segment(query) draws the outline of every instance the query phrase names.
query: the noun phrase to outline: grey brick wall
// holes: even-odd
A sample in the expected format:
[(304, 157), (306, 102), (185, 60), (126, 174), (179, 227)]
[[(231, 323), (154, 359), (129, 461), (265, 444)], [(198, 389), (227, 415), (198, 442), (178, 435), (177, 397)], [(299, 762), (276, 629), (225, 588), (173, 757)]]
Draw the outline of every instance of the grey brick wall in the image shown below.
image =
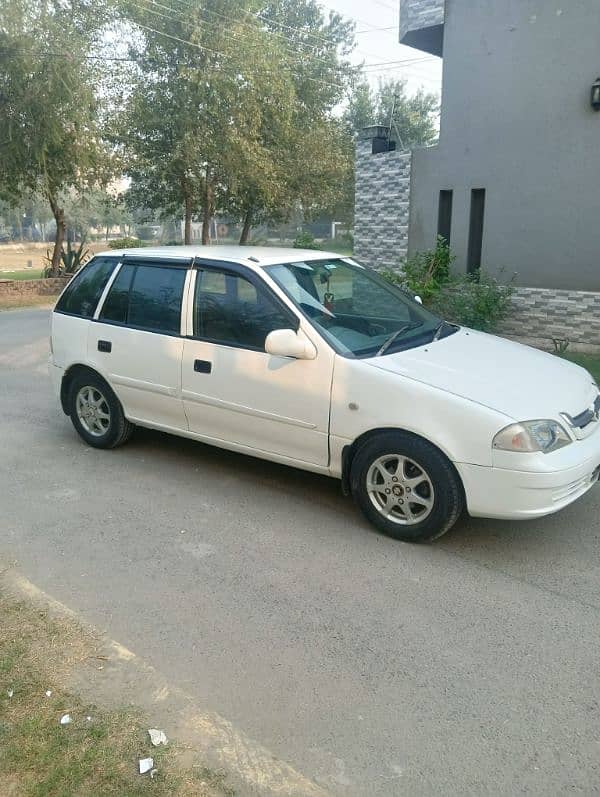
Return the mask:
[(409, 213), (411, 153), (391, 152), (372, 155), (372, 143), (370, 139), (360, 139), (357, 144), (356, 164), (354, 254), (359, 261), (373, 268), (397, 268), (407, 253)]
[(531, 288), (516, 288), (512, 303), (512, 311), (498, 330), (499, 334), (524, 340), (545, 348), (552, 348), (552, 338), (569, 339), (572, 349), (600, 351), (600, 293), (592, 292)]
[(443, 24), (444, 22), (445, 0), (403, 0), (400, 4), (400, 41), (404, 38), (409, 31), (415, 31)]

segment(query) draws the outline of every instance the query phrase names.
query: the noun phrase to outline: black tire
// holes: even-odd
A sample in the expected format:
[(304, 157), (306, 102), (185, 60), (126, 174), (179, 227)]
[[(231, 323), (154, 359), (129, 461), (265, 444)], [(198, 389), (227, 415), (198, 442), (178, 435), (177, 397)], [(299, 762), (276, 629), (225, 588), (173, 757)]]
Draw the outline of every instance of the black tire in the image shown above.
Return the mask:
[[(464, 504), (464, 493), (459, 477), (449, 460), (434, 446), (421, 438), (406, 432), (392, 432), (375, 435), (364, 442), (353, 458), (350, 476), (352, 493), (362, 512), (371, 523), (387, 535), (402, 541), (414, 543), (428, 543), (440, 537), (451, 529), (461, 514)], [(421, 494), (407, 496), (402, 485), (404, 476), (393, 480), (399, 484), (389, 484), (390, 489), (402, 491), (395, 496), (385, 496), (382, 491), (367, 488), (368, 475), (376, 474), (376, 485), (384, 484), (385, 479), (376, 463), (389, 455), (392, 466), (394, 457), (405, 457), (412, 462), (403, 466), (403, 474), (408, 473), (413, 477), (420, 477), (419, 470), (427, 477), (415, 490), (420, 490), (425, 500), (429, 500), (429, 507), (423, 507)], [(400, 522), (406, 509), (397, 503), (409, 504), (408, 511), (416, 516), (411, 525)], [(376, 503), (384, 504), (384, 511), (392, 504), (396, 520), (387, 518), (377, 507)], [(418, 517), (420, 511), (425, 518), (419, 522)], [(390, 471), (390, 478), (394, 471), (393, 466)]]
[[(84, 371), (74, 376), (69, 386), (68, 397), (68, 407), (71, 420), (75, 429), (83, 440), (91, 446), (103, 449), (110, 449), (122, 445), (131, 437), (134, 427), (126, 418), (120, 402), (107, 382), (99, 375), (92, 371)], [(106, 431), (102, 435), (98, 432), (92, 433), (84, 425), (78, 414), (77, 401), (79, 393), (87, 388), (95, 392), (94, 395), (101, 394), (104, 400), (103, 406), (103, 413), (109, 415)]]

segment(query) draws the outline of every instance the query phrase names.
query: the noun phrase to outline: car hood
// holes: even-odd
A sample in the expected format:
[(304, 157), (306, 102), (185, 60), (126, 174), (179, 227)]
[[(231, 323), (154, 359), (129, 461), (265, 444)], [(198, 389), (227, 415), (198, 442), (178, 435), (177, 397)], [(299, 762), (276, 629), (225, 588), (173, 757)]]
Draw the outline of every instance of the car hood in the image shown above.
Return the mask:
[(584, 369), (558, 357), (505, 339), (462, 328), (454, 334), (424, 346), (365, 360), (372, 366), (449, 392), (493, 409), (519, 421), (540, 418), (557, 418), (563, 411), (575, 417), (591, 405), (598, 393), (588, 372)]

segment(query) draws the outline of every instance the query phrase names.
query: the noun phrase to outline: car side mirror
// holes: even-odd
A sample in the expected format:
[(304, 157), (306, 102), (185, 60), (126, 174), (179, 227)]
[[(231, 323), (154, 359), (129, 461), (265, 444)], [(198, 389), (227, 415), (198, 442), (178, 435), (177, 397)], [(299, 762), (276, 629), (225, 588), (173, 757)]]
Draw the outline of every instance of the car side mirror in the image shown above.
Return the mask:
[(316, 348), (310, 341), (303, 339), (292, 329), (280, 329), (270, 332), (267, 336), (265, 342), (265, 348), (266, 352), (274, 356), (287, 357), (298, 359), (311, 360), (316, 358), (317, 354)]
[(421, 296), (415, 295), (414, 299), (415, 301), (416, 302), (422, 305), (423, 303)]

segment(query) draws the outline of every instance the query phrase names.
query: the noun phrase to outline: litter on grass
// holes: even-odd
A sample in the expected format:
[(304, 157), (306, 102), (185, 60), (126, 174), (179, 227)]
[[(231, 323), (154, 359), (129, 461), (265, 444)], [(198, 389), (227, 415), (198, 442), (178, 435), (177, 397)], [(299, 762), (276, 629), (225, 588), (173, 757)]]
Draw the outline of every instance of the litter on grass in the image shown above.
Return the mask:
[(63, 725), (67, 725), (71, 723), (73, 721), (69, 713), (63, 715), (60, 719), (60, 724)]
[(52, 691), (51, 690), (47, 690), (45, 693), (46, 698), (47, 697), (51, 697), (52, 693)]
[(154, 746), (165, 745), (169, 742), (165, 734), (162, 730), (152, 728), (148, 730), (151, 741)]
[(153, 779), (158, 774), (158, 770), (156, 769), (152, 769), (150, 772), (150, 778)]
[(153, 758), (146, 758), (142, 759), (139, 759), (139, 770), (140, 774), (144, 774), (152, 770), (154, 765)]
[(14, 694), (14, 690), (13, 689), (9, 689), (8, 691), (7, 689), (7, 694), (9, 698), (12, 698)]

